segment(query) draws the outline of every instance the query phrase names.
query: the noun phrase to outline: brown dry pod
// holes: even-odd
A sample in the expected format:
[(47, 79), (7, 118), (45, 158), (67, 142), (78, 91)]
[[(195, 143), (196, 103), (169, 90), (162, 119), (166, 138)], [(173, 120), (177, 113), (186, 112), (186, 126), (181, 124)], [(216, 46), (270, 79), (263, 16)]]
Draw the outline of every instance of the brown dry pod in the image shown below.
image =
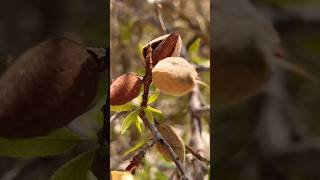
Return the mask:
[[(168, 124), (160, 124), (158, 127), (159, 132), (160, 132), (163, 137), (168, 143), (172, 148), (179, 158), (179, 160), (183, 163), (184, 163), (185, 155), (185, 147), (184, 143), (182, 139), (178, 134), (175, 128), (172, 126)], [(157, 146), (158, 151), (164, 156), (164, 158), (170, 161), (173, 161), (171, 157), (167, 154), (166, 150), (162, 147), (161, 143), (157, 142), (156, 146)]]
[(133, 99), (139, 95), (140, 89), (142, 82), (140, 78), (134, 73), (130, 72), (119, 77), (115, 80), (112, 83), (110, 87), (110, 105), (121, 105), (129, 102)]
[(82, 45), (66, 38), (54, 38), (41, 43), (28, 50), (24, 53), (9, 67), (0, 80), (0, 137), (11, 138), (24, 138), (44, 135), (64, 126), (70, 122), (80, 114), (87, 110), (88, 106), (96, 95), (99, 76), (98, 65), (93, 58)]
[(181, 51), (182, 43), (181, 37), (176, 32), (172, 32), (172, 33), (161, 36), (151, 41), (144, 46), (142, 52), (143, 57), (146, 58), (147, 54), (147, 48), (149, 44), (150, 44), (153, 51), (152, 54), (152, 65), (154, 66), (161, 60), (166, 58), (167, 57), (176, 57), (180, 56)]

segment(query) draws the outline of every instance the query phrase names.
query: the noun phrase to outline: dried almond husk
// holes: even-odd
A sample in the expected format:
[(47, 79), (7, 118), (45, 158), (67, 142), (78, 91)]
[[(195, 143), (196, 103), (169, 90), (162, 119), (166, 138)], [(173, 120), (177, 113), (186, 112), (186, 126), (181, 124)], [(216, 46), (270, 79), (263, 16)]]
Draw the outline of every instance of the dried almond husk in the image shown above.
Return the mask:
[(66, 125), (79, 115), (87, 110), (88, 107), (96, 95), (98, 82), (99, 78), (98, 65), (92, 55), (88, 53), (85, 47), (67, 38), (53, 38), (37, 45), (24, 52), (7, 70), (0, 79), (0, 137), (11, 138), (24, 138), (44, 135), (53, 131)]
[(140, 78), (133, 72), (130, 72), (119, 77), (115, 80), (112, 83), (110, 87), (110, 105), (122, 105), (129, 102), (139, 95), (140, 89), (142, 82)]
[[(182, 163), (184, 163), (185, 157), (185, 148), (184, 143), (182, 139), (178, 134), (176, 129), (172, 126), (166, 123), (158, 125), (158, 129), (161, 134), (166, 141), (171, 146), (173, 150), (177, 155)], [(158, 143), (157, 141), (156, 146), (158, 150), (163, 156), (166, 160), (170, 161), (174, 161), (172, 159), (167, 152), (159, 142)]]
[(144, 46), (142, 50), (142, 54), (145, 59), (147, 55), (147, 46), (150, 44), (153, 51), (152, 54), (152, 65), (154, 66), (160, 61), (166, 58), (167, 57), (176, 57), (180, 56), (181, 51), (182, 43), (181, 37), (176, 32), (172, 32), (172, 33), (161, 36), (151, 41)]

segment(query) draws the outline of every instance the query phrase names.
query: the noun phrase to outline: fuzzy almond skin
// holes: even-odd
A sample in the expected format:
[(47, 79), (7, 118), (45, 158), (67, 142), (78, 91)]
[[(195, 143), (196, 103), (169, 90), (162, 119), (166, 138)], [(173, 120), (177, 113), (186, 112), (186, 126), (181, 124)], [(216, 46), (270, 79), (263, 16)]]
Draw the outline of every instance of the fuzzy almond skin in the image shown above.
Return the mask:
[(193, 67), (183, 58), (179, 57), (169, 57), (160, 61), (152, 70), (152, 78), (154, 85), (164, 93), (169, 95), (180, 96), (184, 95), (191, 91), (194, 86), (196, 82), (197, 73)]
[(66, 38), (54, 38), (37, 45), (28, 50), (19, 57), (7, 70), (0, 79), (0, 137), (11, 138), (25, 138), (44, 135), (53, 131), (66, 125), (79, 115), (87, 110), (88, 106), (96, 95), (99, 76), (98, 65), (93, 58), (82, 45)]
[(175, 32), (172, 32), (172, 33), (161, 36), (151, 41), (143, 47), (142, 53), (145, 59), (147, 55), (147, 48), (148, 44), (150, 44), (152, 49), (153, 49), (152, 60), (152, 65), (154, 66), (160, 61), (166, 58), (167, 57), (176, 57), (180, 56), (182, 45), (182, 41), (180, 35)]
[(110, 105), (122, 105), (129, 102), (133, 99), (139, 95), (140, 89), (142, 83), (141, 81), (135, 73), (131, 72), (118, 77), (116, 80), (115, 79), (112, 83), (110, 87)]
[(134, 179), (133, 175), (129, 172), (123, 171), (111, 171), (111, 180), (134, 180)]
[[(185, 148), (184, 143), (182, 139), (178, 134), (175, 128), (172, 126), (168, 124), (160, 124), (158, 128), (159, 131), (163, 137), (173, 149), (179, 158), (179, 160), (183, 163), (184, 163), (185, 157)], [(159, 142), (155, 144), (157, 145), (156, 146), (159, 151), (164, 157), (166, 159), (170, 161), (173, 161), (166, 151)]]

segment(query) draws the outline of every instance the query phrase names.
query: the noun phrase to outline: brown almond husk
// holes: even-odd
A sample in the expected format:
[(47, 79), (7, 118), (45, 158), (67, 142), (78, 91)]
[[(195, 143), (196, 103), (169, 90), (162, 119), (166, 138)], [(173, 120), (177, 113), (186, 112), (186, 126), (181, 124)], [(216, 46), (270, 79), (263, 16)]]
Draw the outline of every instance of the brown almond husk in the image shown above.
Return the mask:
[(147, 45), (150, 44), (152, 49), (153, 49), (152, 58), (152, 65), (154, 66), (160, 61), (166, 58), (167, 57), (175, 57), (180, 56), (181, 50), (182, 41), (180, 37), (176, 32), (172, 32), (172, 33), (165, 35), (159, 37), (149, 42), (149, 43), (144, 46), (143, 51), (143, 55), (145, 59), (147, 55)]
[(24, 53), (9, 67), (0, 80), (0, 137), (11, 138), (24, 138), (44, 135), (53, 131), (66, 125), (79, 115), (87, 110), (88, 107), (96, 95), (99, 76), (98, 65), (90, 54), (86, 51), (85, 47), (67, 38), (53, 38), (37, 45), (28, 50)]
[(112, 83), (110, 87), (110, 105), (122, 105), (129, 102), (139, 95), (140, 90), (142, 83), (141, 79), (134, 73), (130, 72), (119, 77), (115, 80)]
[[(185, 157), (185, 148), (184, 143), (182, 139), (178, 134), (175, 128), (172, 126), (166, 123), (158, 125), (158, 129), (159, 131), (163, 137), (168, 143), (172, 148), (179, 158), (179, 160), (183, 163), (184, 163)], [(157, 142), (156, 145), (157, 148), (159, 152), (163, 155), (165, 159), (169, 161), (173, 161), (173, 160), (166, 151), (161, 144), (162, 143)]]

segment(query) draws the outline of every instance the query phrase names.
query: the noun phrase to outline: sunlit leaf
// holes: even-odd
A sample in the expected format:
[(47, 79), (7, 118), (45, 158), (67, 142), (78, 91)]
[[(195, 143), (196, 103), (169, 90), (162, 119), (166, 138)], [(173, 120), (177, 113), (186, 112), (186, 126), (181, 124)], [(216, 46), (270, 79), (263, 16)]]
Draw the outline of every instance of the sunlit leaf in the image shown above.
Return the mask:
[(155, 102), (160, 94), (160, 90), (156, 89), (150, 97), (149, 96), (148, 103), (152, 103)]
[(154, 122), (154, 119), (152, 114), (148, 108), (145, 108), (143, 109), (145, 113), (148, 120), (152, 123)]
[(123, 157), (125, 157), (141, 148), (142, 146), (143, 148), (144, 144), (148, 141), (146, 140), (142, 141), (141, 141), (137, 144), (132, 147), (123, 154)]
[(161, 114), (162, 114), (161, 110), (156, 109), (150, 106), (148, 106), (147, 109), (152, 112), (154, 113)]
[(123, 119), (121, 127), (121, 134), (125, 133), (125, 132), (136, 119), (137, 121), (139, 110), (136, 110), (132, 112), (125, 117), (125, 119)]
[(153, 113), (155, 118), (160, 121), (164, 119), (164, 116), (162, 112), (161, 111), (150, 106), (148, 106), (147, 109), (151, 112)]
[(201, 42), (200, 38), (198, 38), (189, 46), (188, 51), (189, 55), (193, 56), (192, 55), (199, 52), (200, 46), (200, 40)]
[(136, 120), (135, 119), (135, 124), (137, 129), (140, 134), (142, 134), (143, 128), (143, 123), (142, 119), (138, 116)]
[(135, 108), (136, 107), (132, 102), (128, 102), (130, 103), (127, 103), (123, 105), (110, 105), (110, 111), (115, 112), (129, 111)]
[(208, 64), (208, 63), (210, 60), (206, 58), (202, 58), (197, 56), (192, 56), (191, 59), (192, 61), (200, 65), (204, 65)]
[(91, 150), (81, 154), (73, 159), (69, 161), (62, 166), (51, 176), (50, 180), (87, 180), (87, 174), (91, 166), (93, 160), (95, 156), (95, 150)]
[(78, 144), (84, 141), (78, 136), (70, 131), (66, 129), (60, 129), (46, 136), (37, 137), (33, 138), (19, 139), (8, 139), (0, 138), (0, 156), (17, 157), (24, 157), (22, 158), (31, 157), (42, 157), (52, 155), (60, 154), (65, 152), (71, 149)]

